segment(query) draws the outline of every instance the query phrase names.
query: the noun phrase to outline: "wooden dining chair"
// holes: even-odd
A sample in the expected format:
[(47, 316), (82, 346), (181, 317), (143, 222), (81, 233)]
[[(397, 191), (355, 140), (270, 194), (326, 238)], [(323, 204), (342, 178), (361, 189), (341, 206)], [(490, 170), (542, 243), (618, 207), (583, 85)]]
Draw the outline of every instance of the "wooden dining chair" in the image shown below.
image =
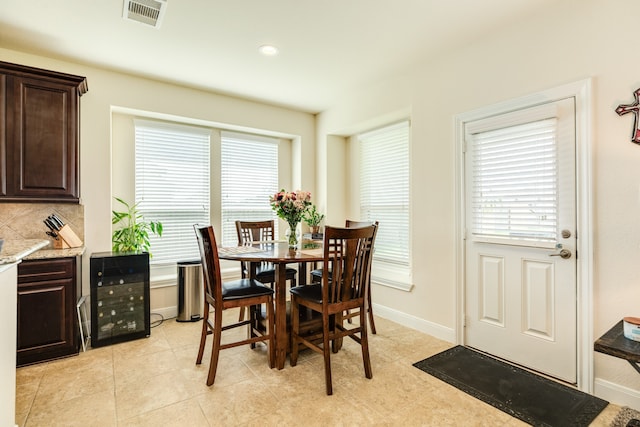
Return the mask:
[[(333, 343), (333, 351), (337, 351), (336, 343), (348, 336), (361, 345), (365, 374), (366, 378), (372, 378), (372, 372), (368, 346), (367, 325), (365, 314), (370, 283), (371, 262), (376, 226), (370, 225), (362, 228), (338, 228), (327, 226), (324, 233), (324, 253), (323, 270), (331, 274), (323, 274), (321, 283), (291, 288), (291, 338), (292, 342), (290, 359), (291, 367), (297, 364), (299, 343), (323, 355), (324, 360), (326, 391), (328, 395), (332, 394), (331, 357), (331, 343)], [(322, 314), (322, 332), (312, 331), (308, 333), (301, 332), (299, 314), (301, 306)], [(357, 326), (344, 326), (342, 317), (346, 311), (357, 314), (360, 320)]]
[[(375, 235), (377, 234), (378, 226), (378, 221), (373, 222), (365, 221), (355, 221), (347, 219), (345, 223), (345, 228), (351, 228), (364, 227), (372, 225), (372, 224), (376, 226), (376, 231), (374, 234), (374, 244), (375, 242)], [(368, 319), (370, 326), (372, 334), (377, 334), (376, 330), (372, 306), (371, 291), (367, 295), (367, 309)], [(323, 268), (312, 270), (310, 274), (312, 282), (317, 283), (321, 282), (322, 277), (323, 273)], [(344, 318), (350, 322), (353, 317), (357, 316), (357, 314), (351, 314), (347, 313)], [(370, 284), (368, 289), (372, 290), (371, 289)]]
[[(257, 342), (262, 341), (267, 343), (270, 368), (274, 368), (275, 358), (273, 289), (256, 280), (244, 279), (222, 283), (217, 246), (213, 226), (195, 226), (195, 230), (199, 248), (203, 272), (205, 297), (203, 321), (200, 343), (196, 364), (201, 364), (207, 336), (213, 334), (213, 343), (208, 375), (206, 382), (208, 386), (213, 385), (216, 374), (220, 350), (247, 344), (253, 345)], [(222, 325), (223, 310), (236, 307), (249, 307), (249, 319), (230, 324)], [(247, 339), (221, 344), (221, 332), (248, 325), (249, 333)], [(259, 308), (263, 303), (266, 307), (266, 327), (261, 326)]]
[[(244, 221), (238, 220), (235, 222), (239, 246), (249, 245), (254, 242), (265, 241), (274, 241), (274, 220), (258, 221)], [(275, 281), (275, 268), (272, 263), (263, 262), (258, 267), (256, 273), (256, 279), (262, 283), (269, 284), (273, 288)], [(286, 268), (286, 280), (289, 281), (290, 287), (295, 287), (297, 283), (296, 280), (296, 270), (292, 268)], [(241, 278), (249, 278), (249, 263), (241, 262)], [(243, 321), (245, 310), (241, 310), (239, 319)]]

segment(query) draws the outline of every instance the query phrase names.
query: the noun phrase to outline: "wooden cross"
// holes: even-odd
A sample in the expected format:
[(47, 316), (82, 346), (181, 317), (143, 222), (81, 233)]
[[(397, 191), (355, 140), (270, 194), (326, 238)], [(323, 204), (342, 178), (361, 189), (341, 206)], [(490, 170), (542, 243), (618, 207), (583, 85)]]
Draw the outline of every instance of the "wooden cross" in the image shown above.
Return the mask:
[(638, 118), (640, 111), (639, 99), (640, 95), (640, 88), (633, 93), (635, 100), (632, 104), (622, 104), (618, 106), (615, 110), (617, 114), (621, 116), (628, 113), (634, 113), (634, 121), (631, 141), (637, 144), (640, 144), (640, 130), (639, 125)]

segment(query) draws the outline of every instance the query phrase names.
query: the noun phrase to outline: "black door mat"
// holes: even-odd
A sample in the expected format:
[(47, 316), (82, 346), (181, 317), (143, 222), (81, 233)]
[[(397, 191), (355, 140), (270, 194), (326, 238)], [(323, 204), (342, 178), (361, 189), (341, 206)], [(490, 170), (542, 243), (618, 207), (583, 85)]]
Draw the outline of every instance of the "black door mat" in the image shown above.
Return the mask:
[(522, 369), (462, 346), (457, 346), (413, 364), (414, 366), (467, 393), (533, 426), (588, 426), (609, 403), (606, 401)]

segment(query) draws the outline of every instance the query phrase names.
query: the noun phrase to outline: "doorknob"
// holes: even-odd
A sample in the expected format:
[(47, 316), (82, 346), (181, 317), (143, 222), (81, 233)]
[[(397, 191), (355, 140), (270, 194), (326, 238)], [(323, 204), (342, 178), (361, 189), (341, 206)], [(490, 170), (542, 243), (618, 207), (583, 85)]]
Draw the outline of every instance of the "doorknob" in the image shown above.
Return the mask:
[(564, 259), (567, 259), (571, 257), (572, 255), (571, 251), (567, 249), (562, 249), (559, 253), (553, 254), (548, 255), (551, 256), (559, 256)]

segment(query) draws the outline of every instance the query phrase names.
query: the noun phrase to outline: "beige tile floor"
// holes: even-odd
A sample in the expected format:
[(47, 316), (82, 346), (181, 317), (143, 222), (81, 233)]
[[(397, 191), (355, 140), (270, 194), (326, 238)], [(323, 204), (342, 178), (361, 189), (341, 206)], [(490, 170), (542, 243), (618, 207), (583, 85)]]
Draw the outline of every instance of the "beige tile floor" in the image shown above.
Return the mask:
[[(195, 365), (201, 323), (179, 323), (170, 318), (154, 329), (149, 338), (90, 350), (75, 357), (18, 369), (16, 419), (20, 426), (34, 427), (39, 426), (251, 426), (255, 425), (354, 426), (521, 426), (525, 424), (413, 367), (412, 363), (449, 348), (451, 344), (378, 317), (376, 323), (378, 334), (369, 336), (374, 379), (368, 380), (364, 377), (359, 345), (349, 340), (338, 354), (332, 356), (334, 395), (326, 396), (321, 355), (309, 351), (303, 352), (296, 367), (287, 366), (282, 370), (268, 369), (264, 345), (252, 350), (247, 345), (222, 351), (215, 385), (206, 387), (207, 364)], [(593, 426), (608, 426), (620, 408), (610, 404), (594, 421)], [(207, 345), (205, 359), (211, 352)]]

